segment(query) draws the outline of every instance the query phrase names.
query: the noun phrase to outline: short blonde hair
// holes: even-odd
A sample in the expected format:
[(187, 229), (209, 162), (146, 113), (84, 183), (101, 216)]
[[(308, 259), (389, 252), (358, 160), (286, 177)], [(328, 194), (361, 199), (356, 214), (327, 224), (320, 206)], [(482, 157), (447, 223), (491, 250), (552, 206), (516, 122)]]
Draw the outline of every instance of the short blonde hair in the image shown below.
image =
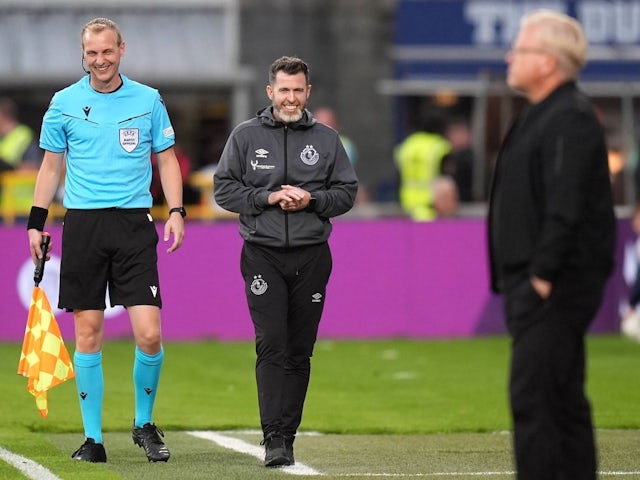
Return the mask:
[(84, 49), (84, 36), (87, 31), (98, 33), (108, 29), (112, 30), (116, 36), (116, 42), (119, 47), (123, 43), (123, 37), (121, 31), (118, 25), (113, 21), (107, 18), (96, 18), (86, 23), (81, 32), (81, 44)]
[(541, 9), (528, 13), (522, 18), (521, 27), (537, 27), (537, 35), (542, 47), (548, 50), (557, 57), (561, 71), (570, 79), (576, 79), (586, 63), (588, 41), (580, 24), (576, 19), (559, 12)]

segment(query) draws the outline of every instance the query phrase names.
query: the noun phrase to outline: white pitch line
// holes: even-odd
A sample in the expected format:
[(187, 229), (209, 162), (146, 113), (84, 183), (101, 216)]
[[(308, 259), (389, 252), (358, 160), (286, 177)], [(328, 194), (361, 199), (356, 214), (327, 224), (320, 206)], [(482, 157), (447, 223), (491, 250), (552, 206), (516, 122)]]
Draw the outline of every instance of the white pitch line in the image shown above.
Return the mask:
[(604, 476), (628, 476), (632, 475), (637, 476), (635, 475), (640, 476), (640, 471), (602, 471), (597, 473), (599, 474), (597, 475)]
[[(435, 478), (439, 477), (490, 476), (516, 475), (516, 471), (503, 471), (501, 472), (445, 472), (423, 473), (407, 474), (409, 473), (356, 473), (332, 474), (332, 476), (341, 478), (352, 477), (376, 477), (391, 478), (395, 477), (406, 478)], [(614, 477), (621, 476), (636, 476), (640, 475), (640, 471), (602, 471), (598, 472), (598, 476), (610, 476)]]
[[(210, 431), (187, 431), (186, 433), (193, 436), (211, 441), (224, 448), (256, 457), (260, 460), (264, 460), (264, 449), (248, 443), (240, 439)], [(323, 474), (310, 467), (298, 462), (292, 466), (287, 466), (279, 468), (283, 472), (294, 475), (321, 475)]]
[(474, 476), (494, 476), (513, 475), (516, 473), (512, 471), (506, 471), (502, 472), (446, 472), (424, 473), (407, 474), (401, 473), (361, 473), (341, 474), (333, 475), (339, 477), (383, 477), (387, 478), (398, 477), (405, 478), (409, 477), (414, 478), (424, 478), (447, 477)]
[[(345, 478), (354, 477), (409, 478), (429, 478), (458, 477), (462, 476), (473, 477), (515, 475), (516, 471), (495, 471), (491, 472), (440, 472), (408, 474), (404, 473), (369, 473), (365, 472), (359, 473), (332, 473), (332, 477)], [(225, 448), (253, 456), (261, 460), (264, 458), (264, 450), (237, 438), (210, 431), (187, 431), (186, 433), (196, 437), (211, 441)], [(297, 462), (294, 466), (281, 467), (281, 471), (295, 475), (308, 475), (321, 476), (325, 474), (303, 464)], [(640, 475), (640, 471), (599, 471), (598, 475), (615, 477)], [(258, 430), (235, 431), (230, 430), (222, 432), (227, 434), (238, 433), (260, 434)], [(309, 434), (318, 436), (318, 432), (299, 432), (299, 435)]]
[[(30, 459), (14, 453), (0, 446), (0, 458), (17, 469), (30, 479), (35, 480), (63, 480), (45, 467)], [(248, 454), (262, 460), (264, 455), (263, 449), (236, 438), (209, 431), (186, 431), (189, 435), (211, 441), (225, 448), (241, 453)], [(356, 473), (332, 474), (332, 476), (341, 478), (356, 477), (376, 477), (389, 478), (398, 477), (427, 478), (469, 476), (492, 476), (515, 475), (515, 471), (504, 471), (502, 472), (444, 472), (405, 474), (399, 473)], [(281, 471), (294, 475), (321, 476), (325, 474), (298, 462), (295, 466), (281, 467)], [(640, 471), (600, 471), (597, 475), (604, 476), (620, 477), (629, 476), (640, 476)], [(250, 433), (260, 433), (257, 431), (250, 431)], [(317, 435), (314, 431), (311, 435)]]
[(54, 474), (43, 466), (30, 459), (14, 453), (0, 446), (0, 458), (14, 467), (30, 479), (37, 480), (63, 480)]

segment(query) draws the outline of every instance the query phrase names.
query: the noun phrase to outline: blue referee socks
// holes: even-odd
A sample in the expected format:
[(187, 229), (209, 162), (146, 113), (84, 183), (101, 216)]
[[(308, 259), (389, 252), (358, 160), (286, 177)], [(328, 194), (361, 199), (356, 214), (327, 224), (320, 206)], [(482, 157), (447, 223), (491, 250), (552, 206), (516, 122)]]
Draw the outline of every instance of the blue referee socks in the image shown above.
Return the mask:
[(88, 353), (83, 353), (76, 351), (74, 354), (74, 365), (79, 402), (84, 429), (85, 437), (94, 439), (95, 443), (103, 443), (101, 426), (102, 424), (102, 411), (104, 384), (102, 365), (102, 352)]
[(136, 347), (133, 374), (135, 397), (135, 416), (134, 423), (135, 427), (142, 427), (147, 423), (152, 423), (152, 413), (157, 391), (161, 369), (164, 357), (164, 350), (162, 349), (156, 355), (148, 355)]

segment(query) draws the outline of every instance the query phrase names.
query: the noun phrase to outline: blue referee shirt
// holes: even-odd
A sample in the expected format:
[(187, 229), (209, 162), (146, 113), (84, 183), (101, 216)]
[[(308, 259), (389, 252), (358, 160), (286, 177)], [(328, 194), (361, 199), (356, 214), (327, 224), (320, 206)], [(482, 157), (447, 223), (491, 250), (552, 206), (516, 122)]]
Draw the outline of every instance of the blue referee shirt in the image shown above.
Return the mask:
[(151, 179), (151, 154), (163, 151), (175, 144), (175, 134), (164, 104), (158, 91), (120, 75), (124, 84), (112, 93), (100, 93), (91, 88), (88, 75), (77, 82), (55, 94), (44, 117), (40, 137), (40, 147), (51, 152), (66, 153), (66, 173), (63, 205), (67, 208), (81, 209), (114, 208), (148, 208), (153, 204), (149, 190)]

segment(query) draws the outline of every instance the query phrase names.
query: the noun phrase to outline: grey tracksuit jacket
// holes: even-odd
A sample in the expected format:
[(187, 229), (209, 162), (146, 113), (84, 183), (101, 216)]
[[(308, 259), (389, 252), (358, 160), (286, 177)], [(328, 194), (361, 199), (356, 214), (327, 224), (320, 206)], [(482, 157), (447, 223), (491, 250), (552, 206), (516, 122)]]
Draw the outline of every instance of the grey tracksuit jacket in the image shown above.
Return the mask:
[[(332, 227), (329, 219), (344, 213), (352, 208), (357, 191), (357, 177), (336, 131), (316, 121), (309, 111), (305, 110), (302, 119), (298, 122), (286, 124), (274, 119), (271, 106), (258, 111), (257, 116), (238, 125), (228, 139), (214, 176), (214, 194), (216, 202), (225, 209), (240, 214), (240, 234), (246, 241), (268, 247), (289, 248), (317, 244), (328, 240)], [(316, 200), (313, 210), (285, 212), (278, 205), (268, 206), (268, 197), (271, 192), (279, 190), (286, 184), (297, 186), (310, 192)]]

